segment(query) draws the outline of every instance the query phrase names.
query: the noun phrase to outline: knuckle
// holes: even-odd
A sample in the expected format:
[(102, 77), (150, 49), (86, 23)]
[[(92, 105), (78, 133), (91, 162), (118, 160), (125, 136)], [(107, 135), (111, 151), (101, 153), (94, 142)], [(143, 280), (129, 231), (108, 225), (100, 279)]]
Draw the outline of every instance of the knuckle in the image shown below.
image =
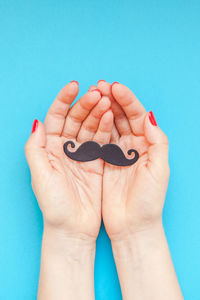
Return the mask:
[(86, 131), (93, 132), (97, 131), (96, 130), (96, 126), (95, 125), (91, 123), (92, 124), (89, 124), (85, 125), (85, 127)]
[(168, 162), (169, 161), (167, 161), (163, 163), (163, 170), (165, 174), (169, 177), (170, 173), (170, 168)]
[(169, 145), (169, 141), (167, 136), (164, 132), (163, 134), (163, 143), (167, 145), (168, 146)]
[(25, 145), (24, 149), (25, 151), (25, 155), (27, 156), (31, 155), (29, 154), (32, 153), (33, 148), (30, 142), (30, 140), (28, 140)]
[(30, 152), (30, 145), (29, 141), (27, 141), (24, 148), (26, 154)]
[(166, 173), (169, 177), (170, 173), (170, 167), (168, 163), (167, 162), (166, 169)]

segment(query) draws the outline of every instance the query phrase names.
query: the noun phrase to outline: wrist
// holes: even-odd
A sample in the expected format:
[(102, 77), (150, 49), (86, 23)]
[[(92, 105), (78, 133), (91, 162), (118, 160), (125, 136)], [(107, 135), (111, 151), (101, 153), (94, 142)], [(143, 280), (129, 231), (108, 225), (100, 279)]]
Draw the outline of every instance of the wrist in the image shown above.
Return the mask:
[(60, 255), (68, 258), (69, 259), (71, 258), (78, 261), (81, 260), (86, 260), (87, 256), (89, 260), (94, 260), (95, 254), (96, 244), (96, 240), (93, 238), (86, 236), (83, 234), (76, 234), (78, 235), (71, 234), (67, 234), (65, 231), (58, 229), (53, 228), (46, 225), (44, 226), (43, 237), (43, 246), (45, 243), (45, 247), (52, 253)]
[(94, 270), (95, 248), (95, 241), (89, 240), (84, 237), (69, 235), (62, 231), (49, 227), (45, 225), (44, 228), (42, 245), (41, 262), (40, 277), (38, 293), (38, 300), (41, 299), (94, 299)]
[(164, 229), (163, 228), (162, 221), (150, 225), (144, 229), (133, 233), (132, 232), (128, 233), (122, 237), (116, 237), (111, 240), (112, 247), (115, 260), (124, 260), (129, 261), (127, 260), (137, 259), (146, 255), (152, 249), (157, 247), (165, 237)]

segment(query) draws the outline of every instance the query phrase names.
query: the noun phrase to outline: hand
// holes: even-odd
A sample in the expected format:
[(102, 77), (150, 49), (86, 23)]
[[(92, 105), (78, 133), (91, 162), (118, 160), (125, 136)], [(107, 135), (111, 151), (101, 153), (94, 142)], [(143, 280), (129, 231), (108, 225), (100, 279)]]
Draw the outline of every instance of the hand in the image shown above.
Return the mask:
[(99, 81), (98, 86), (103, 95), (107, 95), (111, 100), (111, 106), (114, 116), (114, 124), (111, 138), (111, 142), (118, 144), (126, 154), (129, 149), (136, 149), (140, 155), (139, 160), (132, 166), (119, 168), (105, 163), (103, 181), (103, 200), (102, 204), (103, 218), (106, 230), (111, 240), (114, 257), (118, 273), (122, 294), (124, 300), (136, 299), (147, 300), (168, 299), (179, 300), (183, 299), (170, 255), (162, 224), (162, 212), (168, 181), (169, 174), (168, 155), (168, 140), (166, 136), (157, 125), (154, 117), (152, 113), (147, 113), (144, 108), (131, 91), (126, 87), (121, 84), (115, 83), (111, 86), (107, 82)]
[(97, 90), (93, 91), (89, 91), (77, 102), (70, 108), (78, 93), (78, 86), (77, 82), (71, 82), (62, 89), (51, 106), (47, 114), (44, 125), (40, 122), (37, 123), (37, 128), (31, 135), (25, 147), (26, 156), (30, 167), (32, 180), (32, 185), (40, 207), (43, 213), (45, 227), (52, 228), (61, 231), (67, 236), (71, 237), (95, 240), (99, 231), (101, 220), (101, 198), (102, 190), (103, 160), (98, 160), (81, 163), (72, 160), (66, 156), (63, 150), (63, 144), (68, 140), (73, 140), (76, 146), (88, 140), (93, 140), (100, 143), (109, 143), (113, 122), (113, 116), (110, 110), (110, 102), (108, 97), (101, 97), (101, 93)]
[(31, 170), (32, 186), (43, 214), (44, 222), (44, 229), (42, 247), (40, 276), (38, 292), (38, 300), (49, 299), (94, 299), (94, 273), (95, 241), (98, 234), (101, 222), (101, 205), (103, 164), (102, 160), (81, 163), (72, 160), (65, 155), (63, 148), (64, 143), (68, 140), (73, 140), (76, 146), (88, 140), (93, 140), (99, 143), (109, 143), (113, 124), (113, 115), (110, 109), (110, 101), (108, 97), (101, 97), (101, 92), (97, 90), (88, 92), (70, 108), (78, 93), (78, 82), (71, 82), (62, 89), (51, 106), (47, 114), (44, 125), (40, 122), (34, 122), (33, 131), (25, 147), (26, 156)]
[(162, 216), (162, 212), (168, 181), (169, 174), (168, 155), (168, 140), (166, 136), (157, 125), (151, 113), (147, 113), (142, 105), (135, 96), (128, 88), (121, 84), (115, 83), (111, 86), (108, 82), (99, 81), (97, 87), (101, 90), (102, 94), (109, 97), (112, 103), (111, 106), (114, 116), (114, 125), (111, 141), (119, 145), (126, 154), (129, 149), (136, 149), (140, 155), (139, 159), (134, 165), (127, 167), (117, 167), (106, 163), (104, 168), (103, 187), (103, 207), (102, 207), (104, 223), (108, 234), (111, 240), (121, 239), (140, 231), (146, 230), (154, 224), (161, 222)]

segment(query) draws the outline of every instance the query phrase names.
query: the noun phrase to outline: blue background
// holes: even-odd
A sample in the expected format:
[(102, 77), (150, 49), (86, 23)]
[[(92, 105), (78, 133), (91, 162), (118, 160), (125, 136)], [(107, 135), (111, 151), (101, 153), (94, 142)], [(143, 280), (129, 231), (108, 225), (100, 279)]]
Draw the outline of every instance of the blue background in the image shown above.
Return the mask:
[[(170, 141), (170, 156), (171, 174), (164, 212), (164, 225), (176, 271), (186, 300), (199, 300), (200, 256), (200, 197), (199, 192), (200, 170), (200, 119), (199, 115), (200, 103), (200, 1), (186, 0), (160, 1), (156, 0), (124, 1), (88, 1), (40, 0), (30, 1), (20, 0), (0, 1), (0, 138), (0, 270), (0, 300), (32, 300), (36, 298), (38, 279), (42, 229), (42, 216), (31, 188), (29, 171), (24, 154), (24, 145), (29, 136), (33, 120), (37, 118), (43, 121), (48, 108), (61, 87), (71, 80), (78, 80), (80, 84), (80, 95), (87, 91), (88, 87), (101, 78), (110, 82), (119, 81), (130, 87), (148, 110), (153, 110), (158, 123), (168, 136)], [(97, 243), (97, 249), (95, 269), (95, 278), (96, 300), (121, 299), (120, 289), (109, 240), (102, 226)]]

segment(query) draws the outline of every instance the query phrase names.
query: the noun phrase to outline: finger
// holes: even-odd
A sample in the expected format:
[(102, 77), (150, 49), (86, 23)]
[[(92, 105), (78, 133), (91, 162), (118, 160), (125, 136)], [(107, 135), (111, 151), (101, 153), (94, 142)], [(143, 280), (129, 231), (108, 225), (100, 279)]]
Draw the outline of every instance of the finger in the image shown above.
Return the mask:
[(92, 91), (98, 88), (97, 87), (96, 85), (92, 85), (90, 86), (88, 91)]
[(147, 113), (145, 119), (144, 128), (145, 136), (150, 145), (148, 151), (148, 161), (147, 166), (148, 168), (154, 176), (156, 178), (162, 178), (166, 179), (169, 175), (168, 153), (168, 138), (163, 132), (157, 125), (155, 118), (152, 112), (148, 112), (150, 113)]
[(108, 97), (104, 97), (104, 95), (101, 99), (91, 111), (87, 117), (83, 122), (77, 137), (77, 141), (83, 142), (84, 141), (88, 140), (92, 140), (97, 130), (102, 116), (110, 107), (110, 101)]
[(50, 107), (45, 119), (45, 122), (44, 122), (47, 134), (57, 135), (61, 135), (64, 126), (65, 120), (65, 118), (68, 112), (70, 106), (75, 99), (78, 93), (79, 89), (78, 84), (76, 81), (72, 81), (72, 82), (67, 84), (59, 93), (54, 101)]
[[(110, 84), (104, 80), (99, 80), (97, 84), (97, 89), (98, 87), (101, 91), (104, 97), (105, 96), (106, 96), (110, 98), (111, 102), (111, 110), (113, 105), (112, 103), (114, 100), (114, 98), (113, 98), (111, 93)], [(114, 117), (113, 127), (111, 135), (111, 142), (115, 142), (119, 140), (120, 136), (120, 134), (116, 126), (115, 122), (115, 118)]]
[(113, 143), (117, 143), (117, 141), (118, 141), (120, 137), (115, 125), (113, 121), (113, 127), (111, 135), (111, 138), (110, 142)]
[(40, 122), (36, 120), (34, 122), (35, 130), (31, 135), (28, 140), (25, 146), (25, 152), (28, 164), (29, 164), (30, 169), (32, 177), (32, 179), (36, 179), (40, 178), (44, 179), (44, 178), (48, 173), (52, 171), (45, 148), (46, 144), (46, 138), (45, 129), (44, 125)]
[(144, 133), (144, 129), (143, 125), (145, 114), (146, 116), (146, 110), (129, 88), (123, 85), (116, 82), (114, 82), (111, 86), (111, 92), (114, 98), (119, 104), (121, 106), (127, 117), (132, 130), (135, 135), (140, 135)]
[(100, 89), (103, 95), (108, 96), (111, 100), (111, 106), (114, 116), (114, 121), (116, 128), (119, 133), (119, 135), (128, 135), (132, 134), (132, 130), (131, 130), (129, 122), (123, 110), (119, 104), (120, 103), (116, 102), (112, 95), (111, 91), (111, 87), (110, 83), (100, 80), (97, 85), (98, 89)]
[(105, 112), (100, 121), (98, 129), (95, 135), (94, 136), (93, 140), (99, 143), (100, 144), (105, 144), (110, 142), (113, 125), (113, 119), (114, 119), (112, 111), (110, 109), (106, 112)]
[(77, 136), (83, 121), (84, 121), (94, 106), (98, 103), (101, 98), (101, 92), (98, 90), (94, 90), (90, 92), (88, 92), (77, 101), (72, 107), (67, 115), (62, 135), (67, 138), (76, 138)]

